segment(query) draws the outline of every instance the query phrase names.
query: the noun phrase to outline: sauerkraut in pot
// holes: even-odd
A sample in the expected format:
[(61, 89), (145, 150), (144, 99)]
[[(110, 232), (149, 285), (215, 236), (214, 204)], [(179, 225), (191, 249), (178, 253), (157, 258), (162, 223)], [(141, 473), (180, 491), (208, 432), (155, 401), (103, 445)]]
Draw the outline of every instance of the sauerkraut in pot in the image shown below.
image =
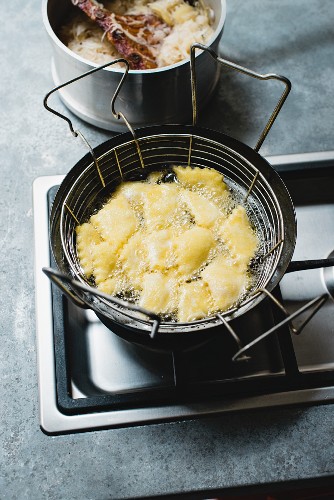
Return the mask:
[(189, 322), (226, 310), (238, 304), (252, 285), (252, 274), (249, 264), (259, 248), (259, 239), (249, 220), (245, 207), (234, 199), (221, 174), (217, 170), (195, 167), (174, 166), (172, 171), (166, 173), (156, 172), (150, 175), (147, 180), (122, 182), (108, 202), (87, 221), (76, 227), (77, 251), (81, 266), (86, 278), (101, 291), (136, 303), (170, 321)]
[[(171, 32), (162, 41), (156, 52), (155, 56), (158, 67), (164, 67), (181, 61), (189, 57), (191, 45), (196, 42), (206, 44), (213, 34), (212, 22), (214, 13), (208, 8), (204, 7), (202, 3), (197, 3), (193, 6), (183, 0), (115, 0), (111, 2), (104, 2), (104, 6), (110, 11), (116, 14), (155, 14), (171, 27)], [(61, 29), (59, 35), (62, 42), (71, 50), (81, 57), (97, 64), (103, 64), (121, 56), (106, 38), (103, 30), (99, 27), (82, 12), (77, 12)]]

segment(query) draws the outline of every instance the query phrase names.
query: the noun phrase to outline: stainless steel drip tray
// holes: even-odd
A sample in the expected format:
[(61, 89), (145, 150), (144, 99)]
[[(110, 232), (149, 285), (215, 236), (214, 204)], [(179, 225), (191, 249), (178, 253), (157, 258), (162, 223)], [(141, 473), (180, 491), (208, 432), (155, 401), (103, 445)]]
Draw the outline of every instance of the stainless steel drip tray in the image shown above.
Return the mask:
[[(39, 177), (34, 184), (35, 264), (37, 336), (41, 429), (50, 434), (196, 417), (224, 412), (279, 405), (328, 402), (334, 399), (334, 349), (331, 342), (333, 331), (334, 304), (331, 298), (307, 325), (300, 336), (294, 338), (288, 328), (283, 328), (250, 351), (251, 361), (244, 363), (230, 361), (237, 348), (234, 341), (224, 329), (216, 339), (199, 349), (183, 353), (158, 353), (128, 343), (106, 328), (91, 311), (85, 311), (68, 302), (41, 271), (42, 267), (51, 265), (48, 235), (48, 199), (62, 180), (62, 176)], [(295, 201), (297, 211), (298, 233), (295, 259), (325, 258), (334, 248), (334, 210), (333, 169), (326, 163), (325, 168), (300, 169), (300, 155), (298, 155), (298, 168), (291, 168), (294, 157), (284, 157), (284, 162), (279, 163), (279, 157), (271, 159), (282, 174)], [(283, 278), (281, 290), (287, 308), (292, 311), (302, 304), (327, 290), (322, 269), (289, 274)], [(234, 326), (244, 344), (280, 321), (280, 314), (267, 300), (257, 309), (239, 320)]]

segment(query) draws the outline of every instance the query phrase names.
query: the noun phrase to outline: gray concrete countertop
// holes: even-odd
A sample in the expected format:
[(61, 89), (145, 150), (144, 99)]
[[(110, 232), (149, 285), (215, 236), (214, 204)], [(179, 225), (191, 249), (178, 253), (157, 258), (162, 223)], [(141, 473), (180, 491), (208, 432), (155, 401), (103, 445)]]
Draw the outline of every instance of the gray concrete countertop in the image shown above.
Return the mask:
[[(42, 104), (43, 97), (53, 86), (50, 69), (51, 50), (42, 22), (40, 2), (35, 0), (7, 2), (0, 34), (1, 60), (1, 170), (0, 225), (1, 273), (0, 331), (2, 352), (0, 397), (1, 433), (0, 499), (118, 499), (188, 492), (190, 498), (207, 497), (220, 490), (313, 479), (326, 481), (334, 476), (334, 408), (333, 404), (310, 407), (261, 410), (166, 424), (157, 424), (53, 437), (46, 436), (39, 428), (35, 330), (32, 185), (35, 178), (44, 175), (65, 174), (84, 153), (81, 143), (74, 140), (64, 123), (45, 111)], [(227, 0), (228, 10), (226, 25), (221, 44), (221, 55), (259, 72), (277, 72), (292, 80), (293, 90), (261, 151), (264, 156), (334, 149), (334, 36), (333, 32), (334, 4), (333, 0)], [(274, 91), (268, 90), (268, 97), (252, 82), (249, 86), (243, 76), (227, 74), (222, 76), (217, 94), (200, 117), (203, 124), (226, 132), (253, 146), (269, 112)], [(77, 126), (93, 145), (101, 144), (110, 134), (77, 120)]]

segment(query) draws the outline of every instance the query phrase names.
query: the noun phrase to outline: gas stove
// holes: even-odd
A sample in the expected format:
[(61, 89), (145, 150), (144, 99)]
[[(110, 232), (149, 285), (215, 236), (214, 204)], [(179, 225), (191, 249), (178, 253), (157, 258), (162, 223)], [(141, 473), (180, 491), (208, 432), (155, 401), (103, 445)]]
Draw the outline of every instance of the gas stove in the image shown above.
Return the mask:
[[(274, 300), (268, 297), (246, 315), (233, 322), (233, 329), (247, 348), (247, 360), (234, 357), (239, 348), (232, 336), (226, 343), (226, 329), (222, 324), (222, 334), (203, 346), (184, 352), (158, 352), (130, 344), (113, 333), (102, 324), (92, 311), (83, 310), (67, 300), (42, 272), (42, 268), (53, 266), (49, 245), (48, 215), (51, 204), (63, 176), (38, 177), (33, 185), (35, 240), (36, 331), (37, 346), (41, 429), (49, 435), (185, 419), (230, 412), (285, 405), (324, 404), (334, 400), (334, 268), (304, 270), (286, 274), (274, 294)], [(297, 243), (293, 260), (304, 260), (334, 257), (334, 151), (311, 153), (266, 157), (270, 164), (280, 173), (290, 192), (296, 209), (298, 228)], [(314, 308), (310, 307), (291, 322), (286, 322), (277, 300), (290, 315), (320, 297)], [(264, 332), (268, 333), (262, 341), (251, 345)], [(297, 336), (293, 328), (302, 330)]]

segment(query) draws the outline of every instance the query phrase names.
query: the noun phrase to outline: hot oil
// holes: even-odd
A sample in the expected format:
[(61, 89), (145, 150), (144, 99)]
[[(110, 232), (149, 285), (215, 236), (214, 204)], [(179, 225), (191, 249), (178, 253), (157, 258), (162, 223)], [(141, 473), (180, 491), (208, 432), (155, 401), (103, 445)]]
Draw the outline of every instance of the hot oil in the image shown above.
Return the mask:
[[(136, 215), (138, 222), (137, 232), (150, 230), (146, 226), (144, 203), (145, 189), (149, 189), (149, 184), (156, 189), (160, 186), (174, 186), (178, 193), (178, 204), (173, 216), (157, 227), (158, 231), (170, 230), (176, 237), (189, 229), (196, 227), (196, 218), (182, 198), (183, 190), (199, 194), (204, 200), (218, 207), (221, 221), (225, 221), (238, 205), (243, 204), (244, 194), (239, 186), (228, 179), (228, 186), (223, 195), (218, 196), (215, 190), (208, 189), (201, 183), (186, 186), (180, 182), (171, 168), (164, 171), (151, 172), (145, 180), (141, 179), (137, 181), (126, 181), (120, 185), (122, 190), (128, 183), (135, 182), (142, 186), (143, 195), (133, 199), (129, 198), (129, 202)], [(126, 301), (141, 304), (141, 278), (147, 273), (158, 272), (165, 276), (170, 277), (168, 284), (171, 301), (174, 306), (170, 305), (163, 311), (154, 310), (154, 312), (160, 314), (163, 321), (172, 322), (178, 321), (178, 292), (180, 284), (186, 284), (202, 280), (201, 271), (206, 267), (219, 255), (223, 255), (230, 259), (229, 251), (223, 239), (219, 233), (219, 220), (211, 229), (215, 239), (215, 246), (211, 250), (202, 265), (192, 274), (180, 277), (175, 262), (174, 250), (171, 245), (170, 253), (164, 266), (159, 270), (150, 268), (150, 263), (145, 261), (145, 251), (141, 246), (135, 249), (135, 262), (137, 259), (137, 267), (136, 271), (138, 280), (133, 283), (118, 260), (113, 273), (114, 284), (112, 294)], [(262, 218), (258, 216), (256, 204), (249, 203), (246, 207), (246, 212), (251, 225), (258, 236), (259, 243), (256, 255), (263, 254), (263, 230), (258, 226)], [(233, 307), (242, 301), (253, 287), (259, 276), (258, 265), (244, 270), (249, 279), (247, 288), (229, 308)], [(205, 314), (209, 316), (217, 312), (217, 308), (212, 303)], [(200, 283), (206, 289), (208, 284)], [(117, 196), (117, 190), (112, 197)]]

